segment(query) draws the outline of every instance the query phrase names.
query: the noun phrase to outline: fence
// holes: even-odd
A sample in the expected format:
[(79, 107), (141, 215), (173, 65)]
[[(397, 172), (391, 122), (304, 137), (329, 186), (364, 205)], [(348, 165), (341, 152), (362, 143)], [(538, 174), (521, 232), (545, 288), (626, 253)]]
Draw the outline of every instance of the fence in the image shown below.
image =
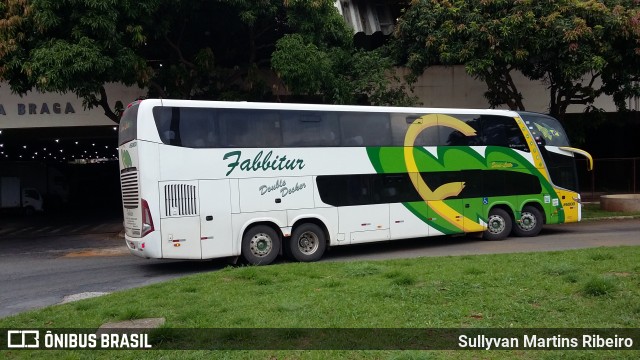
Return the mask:
[(599, 196), (603, 194), (626, 193), (637, 193), (640, 189), (640, 156), (633, 158), (610, 158), (594, 159), (594, 171), (587, 171), (587, 164), (586, 159), (577, 159), (578, 174), (581, 193), (583, 198), (597, 200)]

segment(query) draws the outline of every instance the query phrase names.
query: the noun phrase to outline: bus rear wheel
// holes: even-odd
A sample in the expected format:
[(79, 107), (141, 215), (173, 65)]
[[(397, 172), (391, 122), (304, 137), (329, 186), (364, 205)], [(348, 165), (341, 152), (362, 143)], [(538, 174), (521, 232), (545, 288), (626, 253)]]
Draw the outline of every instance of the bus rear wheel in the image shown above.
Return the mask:
[(326, 238), (324, 232), (318, 225), (311, 223), (305, 223), (295, 228), (285, 247), (285, 251), (288, 256), (297, 261), (304, 262), (311, 262), (319, 260), (325, 252), (326, 246)]
[(511, 232), (512, 228), (512, 221), (510, 215), (504, 210), (500, 208), (494, 208), (490, 211), (487, 223), (487, 230), (483, 234), (484, 239), (489, 240), (502, 240), (508, 237)]
[(243, 237), (241, 249), (242, 256), (249, 264), (258, 265), (267, 265), (273, 262), (277, 257), (279, 253), (281, 244), (280, 238), (276, 232), (271, 227), (264, 225), (257, 225), (246, 231)]
[(518, 220), (513, 228), (514, 235), (522, 237), (530, 237), (537, 236), (540, 232), (542, 228), (543, 224), (543, 216), (539, 209), (533, 206), (525, 206), (522, 210), (520, 220)]

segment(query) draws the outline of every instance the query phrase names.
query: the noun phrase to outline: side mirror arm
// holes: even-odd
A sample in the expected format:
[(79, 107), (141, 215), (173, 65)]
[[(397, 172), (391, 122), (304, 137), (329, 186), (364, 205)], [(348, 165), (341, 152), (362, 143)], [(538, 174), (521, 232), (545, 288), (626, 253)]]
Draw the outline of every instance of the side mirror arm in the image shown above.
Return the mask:
[(592, 171), (593, 169), (593, 159), (591, 155), (587, 152), (583, 150), (571, 147), (560, 147), (561, 150), (567, 151), (575, 154), (579, 154), (587, 158), (588, 162), (588, 171)]

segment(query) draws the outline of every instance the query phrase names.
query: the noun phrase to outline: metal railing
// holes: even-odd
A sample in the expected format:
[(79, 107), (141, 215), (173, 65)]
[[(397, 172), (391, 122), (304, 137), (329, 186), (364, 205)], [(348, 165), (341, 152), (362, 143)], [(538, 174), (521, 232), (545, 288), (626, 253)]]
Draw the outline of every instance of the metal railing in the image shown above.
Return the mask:
[(640, 157), (634, 157), (632, 158), (608, 158), (594, 159), (594, 167), (593, 171), (587, 171), (587, 161), (584, 159), (577, 159), (577, 164), (580, 189), (583, 196), (592, 199), (596, 199), (603, 194), (628, 193), (637, 193), (640, 189)]

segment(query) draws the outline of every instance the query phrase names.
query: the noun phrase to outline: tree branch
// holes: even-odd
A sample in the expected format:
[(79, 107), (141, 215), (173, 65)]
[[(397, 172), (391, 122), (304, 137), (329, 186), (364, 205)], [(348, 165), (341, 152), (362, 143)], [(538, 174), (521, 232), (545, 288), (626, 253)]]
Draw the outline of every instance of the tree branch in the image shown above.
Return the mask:
[(168, 97), (165, 91), (161, 86), (160, 84), (153, 80), (150, 80), (149, 83), (150, 86), (157, 90), (161, 98), (168, 98)]
[(106, 116), (113, 121), (118, 124), (120, 123), (120, 118), (110, 107), (108, 101), (107, 95), (104, 86), (100, 86), (100, 99), (98, 99), (98, 103), (103, 109)]
[(181, 62), (186, 65), (193, 69), (196, 69), (196, 66), (192, 63), (185, 59), (181, 50), (177, 44), (175, 44), (165, 33), (164, 38), (168, 45), (174, 50), (178, 57), (180, 61)]

